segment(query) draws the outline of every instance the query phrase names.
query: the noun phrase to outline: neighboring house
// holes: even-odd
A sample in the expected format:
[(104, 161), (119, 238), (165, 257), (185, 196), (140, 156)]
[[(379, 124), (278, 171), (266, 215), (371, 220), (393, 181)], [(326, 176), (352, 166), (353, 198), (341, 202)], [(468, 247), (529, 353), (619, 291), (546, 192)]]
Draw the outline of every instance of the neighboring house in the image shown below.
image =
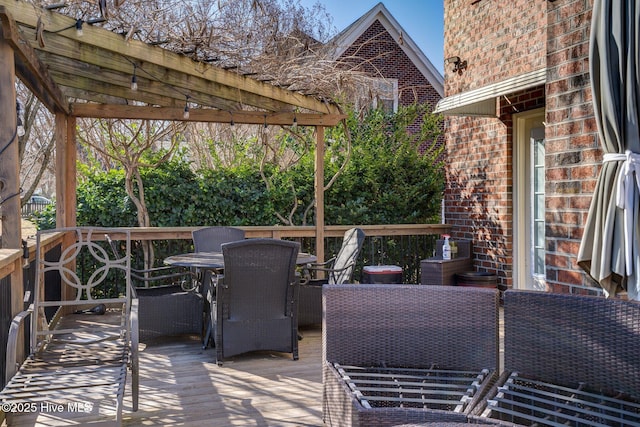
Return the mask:
[[(443, 77), (381, 2), (341, 32), (329, 42), (335, 46), (334, 59), (347, 68), (363, 72), (369, 75), (371, 79), (367, 88), (374, 106), (383, 106), (391, 111), (396, 111), (399, 105), (405, 106), (415, 103), (428, 103), (433, 109), (444, 94)], [(363, 94), (365, 99), (367, 94)]]
[(497, 274), (502, 288), (538, 289), (569, 293), (598, 293), (600, 288), (575, 264), (582, 233), (602, 158), (592, 106), (588, 64), (592, 0), (514, 0), (507, 2), (484, 0), (445, 0), (445, 96), (436, 109), (445, 115), (445, 137), (447, 153), (447, 181), (445, 199), (445, 222), (453, 226), (453, 237), (473, 240), (475, 268)]

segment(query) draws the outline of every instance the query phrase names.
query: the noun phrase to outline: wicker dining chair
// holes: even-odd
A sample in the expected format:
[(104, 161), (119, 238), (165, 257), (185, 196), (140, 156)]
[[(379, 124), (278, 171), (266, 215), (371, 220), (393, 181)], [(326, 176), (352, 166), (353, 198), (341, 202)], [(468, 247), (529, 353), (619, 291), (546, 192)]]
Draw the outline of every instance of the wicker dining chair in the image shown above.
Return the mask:
[[(159, 337), (185, 335), (203, 335), (203, 321), (204, 299), (202, 295), (194, 291), (192, 283), (193, 278), (190, 270), (181, 267), (169, 266), (162, 266), (145, 269), (131, 269), (131, 275), (134, 293), (139, 301), (139, 338), (141, 342), (147, 343)], [(120, 258), (122, 242), (112, 240), (109, 235), (105, 236), (114, 255)]]
[(221, 252), (221, 244), (245, 239), (245, 234), (244, 230), (235, 227), (217, 226), (211, 226), (192, 231), (192, 237), (194, 244), (194, 248), (196, 252)]
[[(244, 230), (238, 228), (225, 226), (209, 226), (192, 231), (192, 236), (195, 252), (222, 252), (221, 245), (225, 243), (244, 240), (245, 236)], [(206, 295), (215, 288), (215, 277), (223, 272), (222, 270), (207, 270), (201, 271), (196, 271), (197, 280), (200, 283), (202, 295)], [(208, 347), (212, 337), (212, 328), (211, 323), (207, 320), (207, 325), (203, 340), (203, 349)], [(205, 298), (204, 307), (205, 316), (209, 316), (210, 311), (209, 301)]]
[(250, 239), (221, 245), (224, 258), (224, 275), (218, 278), (215, 296), (211, 291), (207, 294), (211, 307), (211, 322), (213, 326), (217, 363), (221, 365), (224, 358), (255, 350), (269, 350), (292, 353), (294, 361), (298, 359), (297, 317), (298, 287), (299, 283), (295, 271), (297, 255), (300, 247), (299, 243), (275, 239)]

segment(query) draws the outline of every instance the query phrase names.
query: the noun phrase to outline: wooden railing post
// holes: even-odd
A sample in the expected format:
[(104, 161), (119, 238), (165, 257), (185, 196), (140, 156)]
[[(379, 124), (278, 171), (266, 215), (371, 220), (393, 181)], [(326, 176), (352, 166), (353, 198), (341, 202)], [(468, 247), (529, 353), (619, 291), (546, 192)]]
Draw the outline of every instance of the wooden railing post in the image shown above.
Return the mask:
[[(11, 319), (24, 310), (24, 289), (22, 263), (23, 261), (21, 250), (9, 249), (0, 249), (0, 278), (9, 277), (9, 281), (11, 288)], [(24, 350), (24, 334), (20, 334), (18, 338), (18, 344), (16, 350), (16, 360), (22, 361), (25, 357)], [(4, 357), (4, 351), (1, 356)], [(3, 345), (6, 343), (0, 343)]]

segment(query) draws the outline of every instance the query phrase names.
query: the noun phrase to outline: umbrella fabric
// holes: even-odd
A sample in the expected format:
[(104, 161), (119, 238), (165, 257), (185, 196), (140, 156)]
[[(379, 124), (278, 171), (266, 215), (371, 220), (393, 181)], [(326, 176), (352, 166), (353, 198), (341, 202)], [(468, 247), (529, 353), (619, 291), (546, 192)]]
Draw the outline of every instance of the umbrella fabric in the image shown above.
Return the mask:
[(640, 59), (639, 50), (640, 3), (635, 0), (595, 0), (593, 9), (590, 48), (590, 73), (595, 117), (604, 154), (603, 164), (595, 188), (578, 256), (578, 264), (598, 282), (607, 296), (614, 296), (618, 291), (626, 290), (630, 299), (640, 299), (639, 225), (640, 179), (640, 159), (639, 104), (640, 78), (636, 61)]

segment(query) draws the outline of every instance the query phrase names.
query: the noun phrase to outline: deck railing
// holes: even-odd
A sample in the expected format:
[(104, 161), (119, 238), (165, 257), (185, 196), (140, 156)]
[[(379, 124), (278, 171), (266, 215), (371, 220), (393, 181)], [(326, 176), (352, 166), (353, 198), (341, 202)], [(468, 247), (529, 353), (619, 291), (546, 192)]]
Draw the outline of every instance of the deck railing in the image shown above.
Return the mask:
[[(362, 267), (366, 265), (397, 265), (403, 267), (403, 283), (420, 283), (420, 260), (433, 256), (435, 249), (435, 241), (440, 235), (449, 231), (450, 226), (439, 224), (403, 224), (401, 225), (368, 225), (358, 226), (365, 231), (366, 236), (362, 251), (355, 269), (353, 279), (358, 282), (361, 278)], [(27, 246), (29, 259), (23, 258), (26, 254), (19, 250), (0, 249), (0, 354), (6, 354), (6, 336), (12, 318), (28, 301), (23, 303), (25, 291), (33, 291), (34, 278), (35, 239), (29, 237)], [(164, 257), (174, 254), (193, 251), (191, 232), (200, 227), (152, 227), (150, 228), (130, 228), (132, 241), (137, 242), (153, 240), (155, 252), (155, 265), (162, 265)], [(300, 241), (303, 251), (315, 253), (316, 243), (316, 228), (312, 226), (249, 226), (240, 228), (244, 229), (247, 238), (266, 237)], [(344, 232), (354, 226), (327, 226), (324, 230), (324, 249), (327, 259), (336, 254), (340, 247)], [(47, 256), (56, 256), (62, 242), (62, 234), (45, 241)], [(3, 357), (0, 361), (0, 385), (4, 386), (5, 362)], [(14, 272), (18, 269), (22, 269), (22, 283), (17, 283)], [(142, 265), (142, 251), (138, 250), (134, 264)], [(28, 347), (28, 332), (25, 336), (25, 347)], [(51, 288), (55, 288), (56, 284), (52, 284)]]
[(21, 216), (24, 218), (34, 214), (35, 213), (44, 211), (47, 207), (52, 204), (51, 202), (37, 201), (30, 201), (25, 203), (21, 210)]

